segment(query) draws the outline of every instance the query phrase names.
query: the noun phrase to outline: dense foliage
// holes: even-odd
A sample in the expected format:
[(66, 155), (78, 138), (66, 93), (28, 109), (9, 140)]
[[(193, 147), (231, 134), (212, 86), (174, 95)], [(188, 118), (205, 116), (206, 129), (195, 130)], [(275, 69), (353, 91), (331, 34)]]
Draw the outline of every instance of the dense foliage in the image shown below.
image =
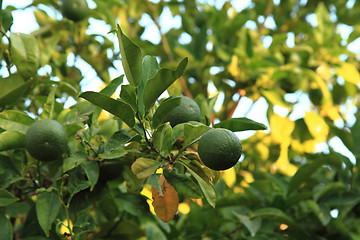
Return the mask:
[[(39, 28), (31, 34), (12, 32), (12, 13), (20, 10), (10, 6), (1, 10), (0, 139), (0, 239), (160, 239), (360, 239), (360, 195), (358, 167), (360, 128), (358, 117), (360, 73), (359, 54), (350, 49), (359, 40), (360, 2), (352, 0), (300, 1), (251, 1), (240, 8), (235, 1), (207, 1), (92, 0), (79, 17), (63, 17), (62, 1), (35, 0), (24, 9), (33, 12)], [(203, 134), (213, 128), (227, 128), (242, 137), (242, 159), (233, 167), (224, 171), (214, 171), (201, 164), (197, 150), (197, 142)], [(68, 148), (61, 160), (39, 162), (26, 151), (24, 139), (29, 126), (40, 119), (52, 119), (62, 124), (68, 134)], [(200, 108), (201, 122), (190, 121), (172, 126), (164, 121), (169, 111), (181, 104), (181, 95), (194, 99)], [(89, 78), (103, 82), (103, 88), (96, 91), (83, 91)], [(178, 19), (182, 24), (164, 30), (165, 20)], [(100, 23), (109, 28), (108, 34), (93, 26)], [(155, 39), (146, 39), (149, 33)]]

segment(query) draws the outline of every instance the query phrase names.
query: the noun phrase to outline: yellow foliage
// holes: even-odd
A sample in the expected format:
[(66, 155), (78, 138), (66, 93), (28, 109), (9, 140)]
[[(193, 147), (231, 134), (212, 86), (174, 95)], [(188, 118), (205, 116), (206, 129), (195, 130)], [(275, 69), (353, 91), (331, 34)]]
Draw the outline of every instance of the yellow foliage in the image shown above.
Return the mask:
[(312, 140), (308, 140), (303, 143), (304, 149), (305, 152), (308, 153), (312, 153), (316, 152), (316, 146), (318, 142), (314, 139), (310, 139)]
[(332, 75), (331, 68), (326, 64), (325, 63), (321, 64), (316, 70), (316, 73), (325, 80), (329, 79)]
[(321, 115), (324, 116), (328, 116), (331, 120), (335, 121), (340, 119), (341, 117), (339, 113), (340, 111), (340, 106), (334, 106), (332, 103), (328, 102), (328, 103), (324, 105), (321, 111)]
[(188, 214), (190, 211), (190, 207), (188, 203), (182, 202), (183, 203), (179, 203), (178, 210), (180, 213), (184, 214)]
[(228, 70), (231, 75), (235, 77), (239, 75), (240, 75), (240, 71), (238, 65), (239, 60), (237, 56), (235, 55), (233, 55), (231, 59), (231, 63), (228, 66)]
[(102, 110), (98, 119), (98, 121), (103, 121), (109, 119), (110, 115), (110, 113), (104, 110)]
[(360, 74), (356, 67), (352, 64), (351, 63), (343, 62), (340, 67), (336, 68), (336, 71), (337, 75), (341, 77), (346, 81), (354, 84), (357, 85), (360, 83)]
[(293, 176), (296, 172), (298, 168), (298, 167), (290, 163), (288, 157), (288, 148), (290, 144), (290, 141), (285, 141), (281, 143), (280, 149), (281, 149), (279, 158), (278, 159), (274, 164), (276, 169), (284, 174), (288, 175), (289, 176)]
[(221, 176), (221, 177), (225, 182), (227, 186), (231, 188), (235, 183), (236, 181), (236, 173), (235, 168), (230, 168), (224, 171), (222, 171)]
[(251, 184), (254, 180), (252, 173), (244, 170), (240, 170), (239, 174), (245, 179), (241, 182), (241, 184), (242, 186), (247, 187), (248, 187), (250, 182)]
[(256, 146), (257, 151), (260, 153), (260, 158), (263, 160), (267, 160), (269, 157), (269, 147), (262, 143), (258, 143)]
[(285, 141), (289, 141), (290, 140), (290, 136), (295, 127), (295, 123), (288, 118), (286, 117), (281, 117), (281, 116), (277, 114), (273, 114), (270, 118), (270, 122), (271, 136), (274, 143), (281, 143)]
[(306, 112), (304, 118), (304, 120), (309, 130), (309, 131), (316, 141), (320, 143), (325, 141), (327, 136), (328, 136), (329, 131), (329, 127), (321, 116), (314, 112)]
[(154, 208), (152, 204), (153, 200), (152, 199), (151, 186), (149, 184), (145, 184), (145, 185), (140, 193), (142, 195), (148, 198), (147, 200), (146, 200), (149, 206), (150, 212), (155, 215), (155, 213)]
[(299, 140), (295, 139), (291, 141), (291, 148), (295, 151), (301, 154), (302, 153), (305, 151), (304, 148), (304, 146)]
[[(59, 233), (63, 235), (68, 234), (70, 234), (70, 232), (68, 228), (69, 227), (70, 227), (72, 231), (73, 227), (73, 224), (70, 220), (70, 224), (69, 225), (68, 220), (64, 220), (62, 223), (61, 227), (60, 228)], [(68, 237), (69, 239), (71, 238), (69, 237)]]

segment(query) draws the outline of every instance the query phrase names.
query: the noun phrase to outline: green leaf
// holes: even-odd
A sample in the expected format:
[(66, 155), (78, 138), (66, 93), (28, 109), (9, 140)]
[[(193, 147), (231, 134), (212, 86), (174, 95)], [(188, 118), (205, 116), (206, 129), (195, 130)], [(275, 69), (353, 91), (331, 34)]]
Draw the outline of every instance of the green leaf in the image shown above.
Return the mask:
[(170, 111), (174, 108), (180, 105), (181, 101), (181, 97), (172, 97), (163, 101), (156, 110), (156, 111), (153, 116), (152, 125), (153, 128), (155, 129), (161, 125), (164, 121)]
[(60, 201), (59, 200), (55, 194), (50, 192), (42, 192), (42, 193), (38, 195), (36, 202), (36, 209), (37, 217), (38, 221), (46, 236), (49, 237), (49, 231), (59, 212), (61, 205)]
[(202, 198), (203, 196), (201, 189), (191, 178), (184, 174), (179, 173), (178, 174), (177, 169), (173, 169), (173, 171), (169, 172), (166, 168), (163, 172), (163, 173), (166, 179), (175, 189), (179, 194), (182, 194), (187, 197), (194, 198)]
[(52, 87), (49, 94), (47, 98), (47, 100), (43, 108), (43, 111), (40, 116), (39, 119), (53, 119), (54, 112), (55, 98), (56, 87)]
[(312, 174), (319, 168), (323, 165), (331, 163), (332, 159), (328, 158), (320, 158), (315, 161), (311, 163), (301, 166), (295, 174), (290, 180), (288, 187), (288, 195), (299, 188), (303, 183), (307, 181)]
[(12, 240), (13, 238), (13, 230), (12, 225), (10, 221), (5, 215), (3, 212), (0, 212), (0, 240)]
[(141, 179), (149, 177), (152, 173), (160, 167), (161, 163), (153, 159), (140, 157), (141, 158), (137, 158), (135, 162), (131, 165), (131, 169), (133, 173), (137, 176), (137, 178)]
[(284, 108), (288, 110), (291, 110), (291, 106), (284, 100), (284, 92), (279, 88), (277, 89), (265, 90), (261, 90), (261, 93), (267, 100), (268, 101), (274, 105), (277, 105)]
[(76, 167), (81, 165), (81, 163), (85, 162), (87, 157), (86, 153), (84, 152), (76, 152), (69, 157), (64, 159), (63, 164), (63, 171), (64, 173)]
[(259, 229), (260, 229), (261, 225), (261, 218), (259, 217), (257, 217), (251, 220), (248, 216), (240, 214), (236, 212), (233, 212), (233, 213), (244, 225), (249, 231), (251, 235), (251, 236), (255, 236)]
[(192, 170), (190, 165), (185, 161), (183, 160), (178, 161), (183, 164), (190, 173), (197, 181), (198, 182), (201, 189), (204, 194), (205, 197), (209, 204), (214, 208), (215, 208), (216, 195), (215, 191), (213, 187), (210, 183), (208, 183), (194, 171)]
[(153, 141), (155, 148), (159, 151), (160, 155), (164, 157), (168, 156), (171, 152), (172, 148), (172, 142), (171, 140), (173, 135), (172, 128), (169, 123), (166, 123), (156, 130), (154, 134), (153, 135)]
[(89, 214), (86, 213), (77, 218), (77, 219), (74, 225), (73, 230), (75, 234), (75, 239), (79, 239), (80, 235), (93, 231), (96, 229), (96, 226), (93, 219)]
[(106, 159), (114, 159), (122, 157), (126, 155), (127, 153), (127, 152), (123, 147), (119, 147), (121, 148), (112, 149), (99, 155), (101, 158)]
[(1, 78), (0, 81), (0, 86), (2, 86), (0, 89), (0, 107), (3, 107), (8, 105), (12, 105), (23, 96), (26, 91), (29, 87), (29, 85), (33, 82), (31, 81), (27, 81), (25, 82), (23, 78), (18, 74), (13, 74), (6, 78)]
[(33, 35), (29, 34), (18, 33), (14, 33), (10, 32), (11, 51), (13, 59), (19, 73), (25, 80), (32, 78), (36, 75), (39, 67), (40, 61), (40, 52), (38, 44), (36, 39)]
[(138, 87), (138, 106), (141, 116), (144, 116), (145, 112), (145, 106), (143, 100), (143, 93), (146, 82), (150, 79), (154, 77), (156, 73), (159, 69), (159, 66), (155, 56), (148, 56), (148, 55), (143, 58), (142, 67), (142, 71), (141, 80)]
[(9, 205), (19, 200), (19, 199), (12, 195), (11, 193), (4, 189), (0, 189), (0, 207), (4, 207)]
[(82, 169), (78, 167), (70, 171), (70, 176), (68, 184), (68, 188), (70, 195), (69, 200), (68, 198), (68, 202), (69, 204), (71, 200), (74, 195), (82, 190), (89, 188), (91, 185), (90, 181), (87, 181), (84, 176), (83, 173), (84, 172), (80, 170)]
[(153, 187), (159, 192), (160, 196), (163, 196), (161, 185), (159, 183), (159, 179), (161, 175), (162, 174), (152, 174), (148, 177), (147, 182), (148, 183)]
[(146, 239), (151, 240), (166, 240), (168, 239), (161, 229), (160, 230), (159, 226), (154, 223), (151, 222), (147, 224), (146, 227), (145, 231)]
[(0, 16), (1, 16), (0, 22), (1, 20), (1, 25), (2, 25), (6, 33), (9, 30), (13, 23), (13, 18), (10, 10), (4, 9), (3, 9)]
[(20, 111), (12, 110), (7, 110), (0, 113), (0, 127), (6, 130), (11, 131), (15, 131), (19, 132), (23, 134), (26, 134), (28, 128), (35, 120), (33, 119), (25, 113)]
[(292, 218), (286, 214), (286, 213), (279, 209), (275, 208), (261, 208), (253, 212), (253, 217), (268, 217), (276, 221), (277, 221), (288, 224), (295, 225), (296, 225)]
[(342, 192), (346, 192), (348, 189), (348, 185), (342, 182), (331, 182), (331, 183), (324, 185), (320, 185), (314, 188), (314, 194), (313, 196), (315, 201), (319, 201), (320, 198), (326, 198), (326, 196), (328, 196), (332, 194), (336, 194), (337, 195), (341, 193)]
[(19, 148), (24, 148), (25, 146), (25, 141), (24, 143), (25, 136), (24, 134), (14, 131), (7, 131), (0, 133), (0, 152), (3, 151)]
[(107, 153), (112, 150), (120, 148), (126, 144), (131, 138), (131, 136), (128, 132), (124, 130), (120, 130), (120, 131), (115, 132), (109, 139), (104, 148), (104, 152)]
[(137, 110), (137, 108), (136, 95), (134, 87), (131, 85), (123, 85), (121, 86), (120, 99), (126, 103), (131, 106), (135, 113)]
[(123, 82), (124, 75), (122, 75), (114, 79), (104, 88), (100, 91), (100, 93), (110, 97), (111, 95), (115, 93), (117, 89)]
[(312, 210), (315, 215), (320, 221), (325, 227), (331, 220), (330, 209), (324, 204), (320, 204), (322, 205), (317, 204), (316, 201), (312, 200), (308, 200), (302, 204), (306, 204), (306, 206)]
[(139, 84), (141, 78), (142, 66), (142, 54), (140, 48), (136, 45), (124, 35), (119, 25), (118, 24), (118, 29), (117, 34), (119, 42), (119, 46), (122, 59), (122, 64), (124, 68), (125, 76), (126, 74), (127, 79), (131, 85), (136, 86)]
[(118, 117), (128, 125), (128, 126), (132, 127), (136, 124), (135, 123), (134, 113), (131, 107), (126, 103), (120, 100), (116, 100), (109, 97), (103, 94), (95, 92), (88, 91), (83, 93), (79, 96), (85, 99), (99, 107), (109, 112), (117, 117)]
[(81, 164), (81, 165), (84, 170), (91, 185), (90, 186), (90, 190), (92, 190), (98, 181), (99, 175), (99, 166), (97, 162), (98, 161), (86, 161)]
[(240, 131), (253, 130), (266, 130), (267, 128), (265, 125), (244, 117), (240, 118), (236, 118), (228, 119), (214, 125), (214, 128), (225, 128), (230, 130), (234, 132)]
[(212, 128), (202, 124), (194, 125), (193, 125), (189, 123), (185, 123), (184, 126), (184, 141), (183, 148), (186, 148), (193, 144), (200, 139), (201, 136), (206, 132)]
[(172, 70), (167, 68), (162, 68), (158, 71), (157, 72), (155, 76), (147, 81), (144, 88), (143, 95), (143, 100), (145, 107), (145, 112), (147, 112), (154, 104), (160, 95), (176, 80), (181, 76), (187, 66), (188, 60), (187, 58), (184, 58), (179, 64), (176, 70)]

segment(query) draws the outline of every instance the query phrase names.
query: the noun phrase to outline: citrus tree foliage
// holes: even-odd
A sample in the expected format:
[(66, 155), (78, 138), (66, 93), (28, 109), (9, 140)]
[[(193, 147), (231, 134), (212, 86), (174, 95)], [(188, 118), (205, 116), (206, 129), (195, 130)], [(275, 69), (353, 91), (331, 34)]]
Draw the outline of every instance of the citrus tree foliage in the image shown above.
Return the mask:
[[(359, 239), (360, 207), (358, 165), (360, 131), (357, 116), (360, 58), (347, 47), (359, 37), (360, 1), (252, 1), (241, 10), (235, 5), (235, 1), (212, 4), (191, 0), (187, 1), (95, 0), (82, 18), (63, 19), (61, 3), (56, 1), (34, 0), (26, 9), (32, 10), (40, 28), (30, 34), (13, 32), (11, 28), (15, 8), (10, 6), (0, 12), (1, 26), (0, 133), (0, 239), (294, 239)], [(214, 171), (202, 165), (197, 152), (197, 141), (211, 128), (225, 128), (235, 132), (258, 130), (242, 141), (243, 152), (239, 163), (226, 171)], [(30, 125), (39, 119), (54, 119), (64, 126), (68, 135), (68, 150), (60, 161), (38, 162), (24, 148), (24, 138)], [(184, 123), (173, 126), (163, 122), (170, 110), (180, 104), (179, 95), (189, 96), (197, 102), (201, 111), (201, 121)], [(87, 73), (89, 68), (105, 84), (100, 91), (81, 91)], [(140, 23), (143, 18), (151, 19), (151, 24), (157, 27), (152, 34), (160, 38), (159, 43), (142, 38), (146, 27)], [(181, 25), (164, 32), (161, 17), (166, 12), (181, 20)], [(88, 31), (90, 24), (99, 20), (112, 30), (106, 34)], [(250, 119), (248, 115), (258, 104), (267, 105)], [(342, 143), (350, 152), (346, 155), (337, 151)], [(163, 102), (164, 92), (172, 96)], [(71, 107), (63, 107), (70, 101), (74, 102)], [(346, 37), (343, 29), (351, 29)], [(79, 67), (85, 61), (87, 68)], [(264, 121), (257, 116), (267, 116)], [(116, 64), (120, 59), (122, 68)], [(338, 140), (335, 146), (329, 143)]]

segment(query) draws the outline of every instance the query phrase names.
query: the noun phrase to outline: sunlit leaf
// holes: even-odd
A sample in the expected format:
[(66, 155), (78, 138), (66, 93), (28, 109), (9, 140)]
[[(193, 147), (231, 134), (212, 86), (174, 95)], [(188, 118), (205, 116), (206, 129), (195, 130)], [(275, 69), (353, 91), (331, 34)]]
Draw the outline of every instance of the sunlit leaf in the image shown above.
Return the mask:
[(169, 155), (171, 153), (172, 147), (172, 143), (171, 139), (173, 138), (172, 135), (173, 135), (172, 128), (169, 123), (166, 123), (156, 130), (156, 131), (153, 135), (153, 140), (155, 148), (157, 148), (161, 156), (165, 157)]
[(148, 158), (144, 158), (143, 157), (136, 159), (136, 161), (131, 165), (131, 169), (134, 174), (140, 179), (148, 177), (161, 165), (161, 163), (155, 160)]
[(57, 197), (54, 193), (48, 192), (44, 192), (40, 194), (39, 194), (36, 201), (36, 209), (37, 217), (38, 221), (46, 236), (49, 237), (49, 231), (59, 212), (61, 205), (61, 204)]
[(187, 66), (188, 60), (187, 58), (184, 58), (179, 64), (175, 70), (170, 69), (166, 68), (162, 68), (158, 70), (154, 77), (148, 80), (145, 85), (143, 93), (143, 101), (145, 106), (145, 110), (146, 112), (153, 106), (155, 102), (162, 93), (176, 80), (181, 76)]
[(295, 122), (291, 121), (289, 118), (285, 117), (281, 117), (281, 116), (277, 114), (273, 114), (270, 118), (270, 122), (271, 136), (275, 143), (280, 143), (286, 140), (290, 139), (292, 133), (295, 127)]
[(32, 34), (14, 33), (12, 32), (10, 35), (11, 46), (12, 56), (15, 64), (20, 75), (26, 80), (30, 79), (36, 74), (39, 67), (40, 61), (40, 52), (38, 44), (36, 39)]
[(109, 97), (103, 94), (95, 92), (88, 91), (83, 93), (79, 96), (85, 99), (99, 107), (105, 110), (118, 117), (131, 127), (133, 127), (135, 124), (134, 112), (132, 108), (126, 103), (120, 100), (116, 100)]
[(240, 131), (253, 130), (266, 130), (267, 128), (264, 124), (256, 122), (256, 121), (243, 117), (241, 118), (233, 118), (222, 121), (221, 122), (214, 125), (214, 128), (225, 128), (230, 130), (234, 132)]
[(28, 128), (35, 120), (33, 119), (25, 113), (20, 111), (12, 110), (7, 110), (0, 113), (0, 127), (6, 130), (11, 131), (15, 131), (19, 132), (23, 134), (26, 134)]
[(125, 36), (121, 29), (119, 25), (118, 24), (117, 29), (118, 29), (117, 34), (119, 42), (120, 51), (122, 59), (122, 64), (124, 68), (125, 74), (127, 79), (132, 86), (137, 86), (139, 83), (141, 78), (142, 66), (142, 54), (140, 48)]
[(312, 136), (320, 142), (324, 142), (325, 141), (327, 136), (328, 136), (329, 131), (329, 127), (326, 123), (324, 119), (316, 113), (314, 112), (306, 112), (305, 115), (304, 120)]
[(2, 86), (0, 89), (0, 107), (2, 107), (13, 104), (22, 97), (32, 82), (33, 81), (24, 81), (24, 79), (18, 74), (13, 74), (8, 77), (4, 78), (0, 78), (0, 85)]
[(336, 71), (337, 75), (341, 77), (346, 81), (354, 84), (357, 85), (360, 83), (360, 74), (356, 67), (353, 64), (345, 62), (342, 62), (340, 66), (341, 67), (336, 68)]
[(178, 210), (178, 206), (179, 202), (178, 194), (173, 186), (168, 182), (167, 181), (163, 175), (159, 178), (159, 183), (162, 187), (162, 191), (163, 195), (162, 197), (157, 190), (153, 187), (151, 189), (153, 201), (152, 205), (153, 205), (156, 215), (164, 222), (168, 222), (173, 218), (175, 214)]
[(2, 151), (11, 150), (9, 149), (24, 148), (25, 146), (25, 141), (24, 143), (25, 136), (24, 134), (14, 131), (5, 131), (1, 133), (0, 134), (0, 152)]

